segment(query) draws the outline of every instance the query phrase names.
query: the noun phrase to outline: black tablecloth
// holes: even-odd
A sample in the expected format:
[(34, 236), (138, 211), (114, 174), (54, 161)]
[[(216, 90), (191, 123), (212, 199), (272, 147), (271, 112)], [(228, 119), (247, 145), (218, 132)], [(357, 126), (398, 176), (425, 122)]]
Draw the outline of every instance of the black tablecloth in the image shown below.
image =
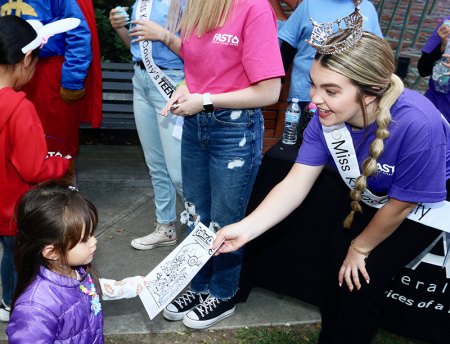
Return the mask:
[[(302, 205), (276, 226), (246, 245), (246, 253), (241, 275), (240, 289), (238, 296), (240, 301), (245, 301), (252, 287), (260, 287), (296, 298), (302, 301), (317, 305), (325, 277), (322, 273), (326, 255), (326, 249), (329, 245), (330, 231), (340, 226), (343, 220), (343, 214), (347, 214), (350, 209), (349, 189), (342, 181), (335, 169), (325, 168)], [(415, 270), (406, 268), (394, 278), (392, 285), (386, 290), (386, 303), (383, 320), (383, 326), (391, 331), (407, 337), (414, 337), (434, 343), (450, 343), (450, 264), (445, 267), (421, 262)], [(292, 166), (297, 155), (298, 146), (287, 146), (280, 143), (271, 148), (265, 155), (251, 195), (247, 213), (253, 211), (273, 187), (284, 178)], [(444, 255), (442, 240), (435, 248), (433, 253)], [(363, 207), (366, 215), (376, 211), (375, 208)], [(447, 180), (447, 190), (450, 190), (450, 184)], [(446, 235), (450, 243), (450, 235)]]
[[(245, 300), (253, 287), (260, 287), (300, 299), (308, 303), (317, 304), (322, 279), (321, 268), (325, 262), (321, 260), (325, 255), (330, 236), (328, 231), (338, 226), (343, 222), (342, 214), (348, 212), (350, 201), (343, 203), (342, 198), (348, 197), (349, 191), (342, 182), (335, 182), (340, 176), (333, 170), (326, 168), (301, 206), (296, 209), (282, 222), (247, 245), (245, 259), (241, 275), (240, 292), (240, 299)], [(255, 209), (273, 187), (284, 178), (292, 166), (298, 151), (298, 145), (290, 146), (279, 143), (271, 148), (265, 155), (250, 198), (247, 212), (249, 213)], [(314, 191), (325, 186), (333, 197), (322, 198), (323, 194)], [(322, 219), (325, 215), (327, 225), (316, 226), (316, 219)], [(324, 245), (310, 245), (310, 242), (322, 242)], [(304, 231), (308, 232), (306, 237)]]

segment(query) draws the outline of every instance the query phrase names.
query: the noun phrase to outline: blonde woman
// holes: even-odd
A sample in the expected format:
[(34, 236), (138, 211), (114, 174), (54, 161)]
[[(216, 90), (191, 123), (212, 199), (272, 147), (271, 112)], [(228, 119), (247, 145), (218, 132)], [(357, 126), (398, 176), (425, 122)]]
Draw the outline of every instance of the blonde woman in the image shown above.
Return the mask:
[[(185, 82), (179, 84), (176, 91), (162, 113), (167, 114), (168, 110), (184, 118), (181, 154), (183, 189), (186, 210), (182, 215), (191, 231), (199, 220), (214, 230), (243, 219), (249, 197), (261, 160), (264, 127), (261, 107), (277, 102), (280, 92), (280, 78), (284, 73), (276, 33), (276, 19), (268, 1), (252, 0), (188, 0), (181, 22), (181, 39), (162, 27), (136, 21), (138, 25), (134, 34), (139, 35), (144, 39), (159, 39), (183, 58), (185, 71)], [(215, 257), (195, 276), (188, 290), (166, 307), (162, 315), (169, 320), (182, 320), (186, 326), (198, 329), (206, 328), (233, 314), (235, 309), (234, 295), (237, 291), (243, 256), (242, 249), (232, 253)]]
[[(127, 27), (129, 17), (126, 8), (115, 7), (111, 10), (109, 16), (110, 24), (121, 39), (130, 49), (134, 66), (133, 89), (133, 107), (136, 126), (153, 187), (156, 216), (156, 228), (149, 234), (131, 240), (131, 247), (140, 250), (149, 250), (157, 247), (173, 245), (177, 244), (176, 225), (177, 218), (176, 209), (177, 193), (182, 195), (181, 158), (181, 141), (173, 135), (176, 128), (177, 117), (171, 114), (165, 117), (159, 115), (160, 110), (165, 106), (175, 85), (181, 81), (184, 77), (182, 61), (158, 39), (150, 44), (135, 31), (144, 25), (154, 25), (163, 30), (171, 20), (169, 13), (170, 2), (163, 0), (155, 0), (151, 2), (151, 7), (147, 1), (137, 0), (132, 7), (131, 19), (141, 18), (139, 25), (131, 24), (131, 36)], [(173, 3), (178, 3), (178, 0), (174, 0)], [(161, 80), (167, 81), (162, 84)]]
[[(295, 163), (287, 177), (273, 189), (255, 211), (244, 219), (220, 230), (213, 246), (225, 240), (218, 253), (232, 252), (277, 224), (302, 203), (326, 164), (330, 162), (346, 181), (351, 181), (351, 199), (342, 199), (351, 205), (351, 213), (341, 214), (345, 224), (331, 232), (331, 241), (311, 242), (329, 253), (328, 266), (319, 267), (327, 274), (326, 290), (320, 302), (322, 321), (320, 343), (369, 343), (379, 325), (385, 288), (395, 274), (426, 248), (441, 233), (435, 228), (426, 228), (414, 220), (404, 220), (419, 202), (437, 203), (445, 200), (450, 178), (450, 127), (433, 105), (423, 96), (403, 87), (401, 80), (393, 74), (395, 68), (392, 50), (387, 42), (372, 34), (364, 32), (358, 42), (357, 33), (346, 30), (316, 49), (320, 50), (315, 57), (310, 74), (310, 97), (319, 109), (305, 131), (304, 140)], [(362, 201), (377, 203), (377, 208), (365, 207), (361, 215)], [(370, 191), (377, 195), (388, 195), (384, 197), (369, 196)], [(350, 49), (340, 49), (347, 44), (351, 45)], [(328, 194), (322, 189), (325, 197), (336, 197)], [(319, 229), (323, 220), (317, 219)], [(324, 213), (334, 209), (323, 209)]]

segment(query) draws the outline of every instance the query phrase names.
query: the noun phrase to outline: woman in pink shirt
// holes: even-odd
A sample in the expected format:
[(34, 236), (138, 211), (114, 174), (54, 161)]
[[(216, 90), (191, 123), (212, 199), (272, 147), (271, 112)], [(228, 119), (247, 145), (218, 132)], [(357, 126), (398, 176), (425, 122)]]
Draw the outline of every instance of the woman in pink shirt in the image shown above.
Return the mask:
[[(164, 28), (137, 21), (137, 26), (132, 34), (143, 39), (160, 40), (184, 59), (185, 81), (179, 84), (176, 91), (162, 113), (171, 112), (184, 117), (182, 144), (182, 177), (186, 209), (182, 215), (191, 231), (199, 221), (211, 228), (217, 230), (244, 217), (249, 196), (261, 161), (264, 125), (260, 107), (278, 102), (281, 87), (280, 78), (284, 73), (278, 46), (275, 15), (268, 1), (250, 0), (187, 0), (186, 8), (179, 24), (181, 28), (181, 39)], [(233, 314), (235, 309), (234, 295), (237, 291), (244, 252), (240, 251), (213, 257), (192, 280), (190, 288), (165, 308), (163, 315), (170, 320), (182, 320), (187, 327), (204, 329)]]

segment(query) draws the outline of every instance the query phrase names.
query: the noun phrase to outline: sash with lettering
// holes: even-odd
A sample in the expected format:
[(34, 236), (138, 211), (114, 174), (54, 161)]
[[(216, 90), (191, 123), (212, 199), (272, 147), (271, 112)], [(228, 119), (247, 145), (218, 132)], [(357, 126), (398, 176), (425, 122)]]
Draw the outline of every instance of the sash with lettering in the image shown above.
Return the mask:
[[(150, 78), (160, 93), (167, 101), (170, 99), (176, 88), (174, 82), (166, 75), (161, 70), (158, 66), (154, 63), (152, 55), (152, 41), (146, 40), (139, 42), (142, 61), (148, 73)], [(151, 13), (153, 2), (153, 0), (139, 0), (137, 6), (137, 20), (149, 20)]]
[[(329, 150), (340, 174), (347, 186), (351, 189), (354, 187), (356, 178), (360, 176), (360, 171), (354, 148), (352, 139), (350, 133), (345, 124), (328, 127), (322, 126), (323, 133)], [(450, 233), (450, 202), (446, 201), (435, 203), (418, 203), (416, 207), (411, 211), (407, 218), (431, 227)], [(367, 189), (361, 193), (361, 200), (366, 204), (372, 207), (381, 208), (388, 200), (388, 196), (376, 196)], [(342, 163), (344, 158), (348, 163), (344, 165)]]

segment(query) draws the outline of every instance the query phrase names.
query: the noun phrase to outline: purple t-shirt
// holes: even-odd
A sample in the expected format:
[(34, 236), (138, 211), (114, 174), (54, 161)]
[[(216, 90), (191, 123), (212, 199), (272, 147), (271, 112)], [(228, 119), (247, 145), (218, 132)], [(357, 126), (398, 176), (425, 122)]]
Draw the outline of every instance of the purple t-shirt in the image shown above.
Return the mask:
[[(433, 103), (450, 122), (450, 93), (444, 93), (436, 92), (434, 86), (434, 82), (430, 76), (429, 87), (425, 94), (426, 97), (430, 99)], [(438, 28), (441, 26), (444, 20), (449, 19), (450, 21), (450, 15), (441, 21), (435, 29), (427, 41), (422, 50), (422, 52), (427, 53), (431, 53), (437, 46), (441, 44), (441, 40), (437, 33)]]
[[(448, 123), (430, 101), (423, 96), (413, 91), (406, 89), (391, 109), (392, 121), (389, 127), (390, 136), (384, 140), (385, 149), (378, 160), (378, 172), (368, 178), (368, 189), (373, 193), (381, 196), (386, 194), (393, 198), (407, 202), (438, 202), (446, 199), (446, 180), (450, 178), (450, 127)], [(324, 137), (317, 113), (310, 122), (304, 133), (304, 138), (297, 157), (296, 162), (312, 166), (321, 166), (328, 162), (335, 166)], [(372, 123), (368, 128), (354, 131), (348, 126), (356, 152), (360, 169), (363, 161), (369, 154), (369, 146), (375, 137), (376, 124)]]

